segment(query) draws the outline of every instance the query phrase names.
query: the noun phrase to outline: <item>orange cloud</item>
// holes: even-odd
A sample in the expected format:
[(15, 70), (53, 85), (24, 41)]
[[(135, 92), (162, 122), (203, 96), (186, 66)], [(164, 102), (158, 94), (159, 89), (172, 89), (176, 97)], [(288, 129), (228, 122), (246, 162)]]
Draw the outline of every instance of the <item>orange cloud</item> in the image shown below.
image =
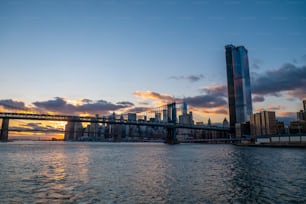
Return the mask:
[(278, 106), (272, 105), (268, 105), (264, 107), (258, 107), (255, 109), (257, 112), (266, 111), (274, 111), (285, 110), (286, 108), (286, 107), (279, 105)]
[(160, 100), (171, 101), (175, 98), (174, 97), (168, 94), (161, 94), (156, 92), (150, 91), (135, 91), (133, 94), (134, 96), (143, 98), (147, 99)]
[(281, 112), (277, 112), (277, 115), (281, 117), (292, 117), (296, 116), (296, 112), (289, 112), (279, 111)]
[(42, 121), (20, 120), (10, 120), (9, 129), (9, 138), (13, 139), (17, 139), (18, 138), (35, 140), (38, 139), (45, 140), (49, 140), (53, 138), (59, 139), (63, 139), (64, 137), (64, 130), (66, 123), (67, 122), (59, 121), (61, 122), (55, 121)]

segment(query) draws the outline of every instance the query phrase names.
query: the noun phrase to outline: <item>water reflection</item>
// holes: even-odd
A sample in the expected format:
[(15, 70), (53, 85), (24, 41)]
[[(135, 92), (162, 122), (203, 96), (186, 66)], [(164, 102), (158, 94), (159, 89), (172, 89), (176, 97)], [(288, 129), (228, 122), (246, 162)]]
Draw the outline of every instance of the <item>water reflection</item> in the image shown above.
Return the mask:
[(301, 203), (306, 202), (305, 194), (306, 190), (306, 155), (304, 150), (235, 147), (230, 145), (201, 145), (185, 144), (170, 146), (162, 144), (88, 143), (47, 143), (14, 144), (1, 144), (0, 153), (0, 199), (1, 203), (154, 203), (276, 203), (283, 202), (288, 203), (297, 201)]
[[(0, 188), (7, 188), (5, 201), (12, 202), (11, 198), (16, 201), (13, 195), (16, 194), (24, 196), (19, 199), (20, 203), (24, 199), (35, 201), (39, 203), (44, 203), (60, 199), (67, 200), (73, 200), (73, 189), (85, 183), (88, 183), (88, 171), (87, 167), (88, 161), (88, 148), (85, 148), (76, 155), (74, 150), (72, 152), (70, 147), (62, 144), (52, 145), (44, 143), (37, 145), (29, 144), (25, 143), (17, 146), (12, 145), (7, 150), (7, 154), (5, 159), (2, 157), (6, 162), (1, 165), (2, 172), (1, 179), (4, 173), (8, 178), (0, 184)], [(17, 193), (14, 189), (18, 189)]]

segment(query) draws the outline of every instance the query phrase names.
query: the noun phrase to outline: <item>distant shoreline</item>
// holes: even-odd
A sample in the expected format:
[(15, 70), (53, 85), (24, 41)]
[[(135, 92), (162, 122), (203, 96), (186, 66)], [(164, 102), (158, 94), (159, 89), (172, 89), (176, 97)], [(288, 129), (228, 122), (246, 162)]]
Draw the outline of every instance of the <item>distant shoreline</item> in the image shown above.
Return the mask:
[(241, 143), (239, 144), (235, 144), (233, 145), (239, 146), (256, 147), (266, 147), (283, 148), (306, 148), (306, 143), (272, 143), (256, 144), (245, 144)]

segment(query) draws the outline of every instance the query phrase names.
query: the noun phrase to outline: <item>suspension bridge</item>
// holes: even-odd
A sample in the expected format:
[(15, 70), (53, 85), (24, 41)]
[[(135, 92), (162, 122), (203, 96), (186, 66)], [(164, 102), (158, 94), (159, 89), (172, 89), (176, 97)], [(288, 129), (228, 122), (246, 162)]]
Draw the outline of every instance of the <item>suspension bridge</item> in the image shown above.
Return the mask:
[[(172, 144), (177, 144), (177, 129), (187, 129), (202, 130), (222, 132), (226, 134), (229, 132), (229, 128), (225, 127), (212, 126), (196, 125), (192, 122), (178, 122), (178, 112), (182, 112), (182, 115), (187, 114), (187, 107), (185, 108), (174, 102), (157, 108), (152, 108), (142, 112), (131, 114), (120, 115), (120, 117), (116, 117), (115, 114), (106, 117), (104, 116), (100, 117), (98, 116), (94, 117), (82, 116), (57, 115), (43, 114), (17, 113), (7, 112), (0, 112), (0, 118), (2, 119), (2, 123), (0, 135), (0, 141), (4, 142), (8, 142), (9, 131), (19, 131), (15, 129), (9, 129), (10, 120), (25, 120), (48, 121), (62, 121), (72, 123), (86, 123), (108, 125), (130, 125), (139, 126), (158, 127), (162, 127), (166, 129), (165, 143)], [(149, 115), (154, 115), (153, 119), (148, 120)]]

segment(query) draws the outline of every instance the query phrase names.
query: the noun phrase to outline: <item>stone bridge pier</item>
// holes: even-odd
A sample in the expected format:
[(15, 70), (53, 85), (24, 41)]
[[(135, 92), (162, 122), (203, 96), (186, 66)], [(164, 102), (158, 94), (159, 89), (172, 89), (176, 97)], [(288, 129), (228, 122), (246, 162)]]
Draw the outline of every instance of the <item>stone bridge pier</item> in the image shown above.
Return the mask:
[(167, 134), (166, 138), (165, 143), (170, 144), (178, 144), (178, 142), (176, 136), (176, 127), (177, 118), (176, 107), (176, 103), (174, 102), (175, 103), (168, 104), (167, 107), (168, 118), (166, 119), (169, 121), (167, 121), (169, 125), (167, 127)]
[(8, 138), (9, 124), (9, 118), (3, 118), (2, 121), (2, 125), (0, 135), (0, 141), (3, 142), (8, 142)]

